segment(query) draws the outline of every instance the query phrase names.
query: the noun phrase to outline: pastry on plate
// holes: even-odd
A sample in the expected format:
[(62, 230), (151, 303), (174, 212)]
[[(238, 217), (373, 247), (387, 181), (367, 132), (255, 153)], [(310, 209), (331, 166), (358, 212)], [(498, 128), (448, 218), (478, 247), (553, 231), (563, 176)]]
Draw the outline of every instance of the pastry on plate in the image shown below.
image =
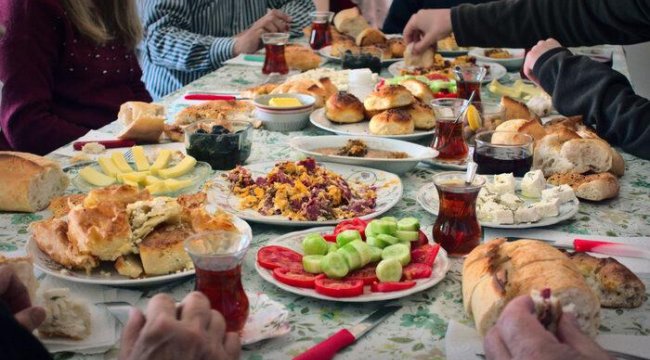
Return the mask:
[(411, 105), (415, 102), (415, 97), (404, 87), (400, 85), (386, 85), (371, 93), (364, 101), (364, 106), (368, 111), (385, 110), (400, 107)]
[(388, 39), (387, 43), (390, 50), (393, 58), (402, 58), (404, 57), (404, 53), (406, 49), (406, 44), (403, 38), (390, 38), (392, 39)]
[(305, 71), (319, 67), (322, 58), (311, 49), (303, 46), (297, 45), (288, 45), (285, 49), (285, 56), (287, 64), (290, 69), (296, 69), (301, 71)]
[(433, 110), (430, 106), (425, 103), (420, 101), (416, 101), (415, 103), (405, 108), (404, 109), (408, 112), (414, 123), (415, 129), (420, 130), (430, 130), (434, 128), (436, 123), (436, 119)]
[(399, 84), (403, 86), (408, 90), (419, 100), (427, 104), (431, 103), (434, 98), (434, 94), (430, 87), (422, 81), (412, 78), (401, 81)]
[(134, 252), (135, 245), (128, 217), (126, 210), (110, 204), (102, 204), (93, 208), (86, 208), (82, 206), (78, 206), (72, 209), (68, 215), (68, 236), (71, 243), (83, 254), (89, 254), (106, 261), (113, 261), (120, 256)]
[(337, 123), (355, 123), (363, 121), (365, 117), (363, 103), (353, 95), (349, 93), (341, 91), (332, 96), (327, 100), (325, 108), (325, 116), (331, 121)]
[(415, 128), (414, 122), (407, 110), (401, 109), (389, 109), (378, 114), (372, 117), (369, 124), (369, 133), (376, 135), (399, 135), (410, 134), (414, 132)]
[(193, 234), (192, 229), (183, 224), (167, 224), (158, 227), (146, 236), (138, 246), (140, 256), (145, 273), (149, 275), (162, 275), (193, 268), (192, 260), (184, 249), (184, 240)]
[(91, 255), (81, 253), (76, 246), (69, 239), (67, 234), (68, 230), (68, 225), (66, 221), (58, 218), (52, 218), (45, 220), (38, 221), (30, 224), (30, 229), (32, 240), (36, 242), (37, 247), (57, 263), (69, 269), (80, 269), (88, 272), (99, 265), (99, 260), (95, 257)]
[(361, 47), (366, 46), (378, 44), (383, 44), (387, 42), (385, 35), (378, 29), (369, 27), (363, 30), (355, 36), (355, 41), (356, 45)]

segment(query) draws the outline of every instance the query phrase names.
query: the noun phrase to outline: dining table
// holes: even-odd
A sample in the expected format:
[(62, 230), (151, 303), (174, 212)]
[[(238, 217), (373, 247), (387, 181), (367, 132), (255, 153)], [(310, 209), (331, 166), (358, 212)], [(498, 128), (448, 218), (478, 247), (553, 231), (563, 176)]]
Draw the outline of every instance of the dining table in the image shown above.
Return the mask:
[[(452, 257), (450, 268), (443, 280), (432, 288), (392, 301), (403, 306), (359, 340), (339, 353), (335, 359), (445, 359), (448, 345), (444, 339), (451, 321), (473, 327), (473, 319), (464, 312), (461, 288), (463, 258)], [(279, 236), (305, 228), (249, 222), (253, 232), (253, 239), (243, 264), (242, 280), (247, 293), (262, 294), (286, 308), (289, 333), (243, 346), (241, 358), (246, 360), (283, 359), (295, 357), (343, 328), (349, 328), (381, 306), (382, 302), (353, 303), (322, 300), (290, 293), (264, 280), (255, 270), (256, 254), (258, 249)], [(543, 228), (574, 237), (637, 237), (650, 236), (650, 161), (622, 152), (626, 165), (625, 175), (620, 178), (620, 194), (614, 199), (598, 202), (581, 201), (578, 212), (571, 219)], [(182, 97), (189, 92), (208, 92), (233, 93), (266, 82), (260, 67), (233, 64), (226, 65), (157, 101), (167, 108), (170, 117), (185, 105)], [(385, 215), (400, 217), (414, 217), (419, 219), (425, 231), (430, 236), (435, 216), (424, 210), (416, 200), (419, 189), (432, 181), (433, 175), (447, 170), (421, 162), (416, 168), (400, 176), (403, 187), (403, 198)], [(289, 139), (298, 136), (316, 136), (330, 134), (309, 124), (305, 129), (294, 132), (273, 132), (260, 128), (254, 130), (252, 150), (246, 164), (285, 160), (298, 160), (303, 157), (289, 146)], [(647, 336), (650, 344), (650, 300), (636, 309), (602, 309), (600, 333)], [(48, 211), (33, 213), (0, 213), (0, 252), (9, 256), (23, 253), (29, 237), (29, 223), (49, 217)], [(194, 276), (189, 276), (166, 284), (140, 288), (129, 288), (129, 292), (137, 292), (134, 305), (144, 309), (148, 300), (157, 293), (167, 293), (179, 301), (194, 288)], [(118, 355), (119, 340), (97, 353), (71, 350), (54, 354), (55, 359), (95, 359), (114, 358)], [(624, 55), (621, 47), (609, 46), (614, 51), (613, 68), (628, 76)], [(75, 158), (62, 151), (55, 151), (47, 156), (58, 161), (65, 168), (74, 164)], [(116, 290), (108, 286), (73, 284), (76, 288), (96, 293)], [(115, 136), (124, 126), (116, 121), (97, 130)], [(500, 81), (508, 85), (519, 78), (519, 73), (511, 72)], [(637, 274), (650, 290), (650, 264), (647, 271)], [(509, 230), (491, 229), (490, 235), (509, 236)], [(483, 86), (483, 99), (498, 99)], [(341, 63), (329, 61), (322, 66), (340, 69)], [(45, 282), (50, 276), (38, 272), (38, 278)], [(432, 138), (424, 138), (418, 141), (427, 146)], [(145, 147), (154, 148), (169, 144), (152, 144)], [(72, 185), (67, 192), (79, 192)], [(390, 77), (385, 68), (380, 75)]]

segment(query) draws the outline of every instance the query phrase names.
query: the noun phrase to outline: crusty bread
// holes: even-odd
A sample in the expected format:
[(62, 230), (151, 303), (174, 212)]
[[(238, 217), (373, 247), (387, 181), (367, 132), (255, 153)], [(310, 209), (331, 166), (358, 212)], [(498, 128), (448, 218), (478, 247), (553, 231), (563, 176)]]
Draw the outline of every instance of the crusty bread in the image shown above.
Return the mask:
[(43, 292), (43, 306), (46, 312), (46, 320), (39, 326), (38, 331), (41, 336), (46, 337), (60, 337), (81, 340), (90, 335), (91, 329), (91, 315), (89, 309), (88, 304), (70, 296), (70, 290), (67, 288), (58, 288), (54, 289), (49, 289)]
[(368, 22), (361, 15), (358, 8), (354, 7), (352, 8), (346, 9), (339, 12), (334, 16), (333, 23), (336, 30), (340, 32), (356, 38), (356, 36), (364, 30), (369, 27)]
[(0, 211), (33, 212), (40, 211), (47, 207), (53, 197), (61, 195), (69, 185), (69, 179), (62, 170), (58, 162), (39, 156), (27, 153), (6, 151), (0, 151), (0, 189)]
[(363, 103), (352, 94), (345, 92), (338, 92), (327, 100), (325, 108), (326, 109), (325, 116), (331, 121), (337, 123), (355, 123), (363, 121), (365, 117)]
[(22, 257), (6, 257), (0, 254), (0, 267), (7, 266), (13, 269), (18, 278), (27, 289), (31, 301), (34, 302), (36, 299), (36, 293), (39, 283), (34, 274), (33, 260), (30, 256)]
[(392, 39), (388, 39), (387, 43), (391, 52), (392, 58), (402, 58), (404, 57), (404, 53), (406, 49), (406, 44), (403, 38), (390, 38)]
[(123, 276), (127, 276), (131, 278), (138, 278), (143, 274), (144, 270), (141, 261), (139, 257), (135, 255), (125, 255), (117, 258), (114, 265), (117, 272)]
[(585, 175), (573, 172), (567, 173), (559, 173), (551, 175), (548, 179), (548, 182), (554, 185), (559, 185), (566, 184), (572, 187), (577, 197), (583, 199), (593, 201), (600, 201), (618, 196), (620, 188), (618, 179), (612, 174), (607, 172), (603, 173)]
[(496, 132), (492, 135), (491, 139), (491, 143), (495, 144), (508, 145), (517, 145), (526, 144), (530, 139), (518, 130), (524, 127), (530, 121), (523, 119), (514, 119), (506, 121), (495, 128)]
[(72, 209), (68, 215), (68, 237), (71, 243), (83, 254), (90, 254), (102, 260), (111, 261), (116, 260), (119, 256), (129, 254), (136, 251), (135, 245), (133, 241), (131, 228), (128, 220), (128, 216), (126, 210), (110, 204), (102, 204), (93, 208), (86, 208), (82, 206), (78, 206)]
[(417, 55), (413, 53), (413, 43), (409, 43), (406, 47), (403, 55), (406, 66), (416, 67), (420, 67), (429, 68), (433, 66), (435, 62), (435, 51), (431, 48), (426, 49), (421, 53)]
[(321, 57), (311, 49), (304, 46), (298, 45), (288, 45), (285, 49), (285, 56), (287, 64), (290, 69), (295, 69), (301, 71), (305, 71), (309, 70), (314, 69), (320, 66), (321, 61)]
[(113, 185), (106, 187), (90, 190), (83, 200), (83, 206), (87, 208), (93, 208), (103, 204), (104, 206), (109, 203), (113, 204), (119, 208), (125, 209), (127, 205), (139, 201), (152, 199), (152, 197), (146, 189), (141, 190), (137, 187), (129, 185)]
[(430, 87), (426, 84), (419, 80), (412, 78), (401, 81), (399, 84), (403, 86), (408, 90), (419, 100), (423, 102), (428, 105), (434, 98), (434, 94)]
[(315, 99), (314, 108), (320, 108), (324, 106), (327, 99), (338, 91), (336, 87), (329, 78), (323, 77), (317, 81), (309, 79), (290, 80), (278, 86), (271, 91), (270, 94), (276, 94), (299, 93), (313, 96)]
[(165, 114), (165, 108), (160, 105), (134, 101), (128, 102), (121, 105), (118, 115), (118, 119), (126, 126), (118, 136), (119, 139), (126, 139), (141, 142), (157, 142), (164, 130)]
[(542, 242), (531, 240), (520, 240), (509, 243), (502, 239), (494, 239), (478, 246), (466, 258), (463, 266), (462, 281), (463, 300), (465, 311), (474, 318), (477, 330), (483, 336), (495, 323), (502, 310), (511, 299), (521, 295), (529, 295), (532, 291), (550, 288), (553, 294), (563, 306), (575, 304), (575, 314), (582, 330), (591, 336), (595, 336), (599, 325), (599, 311), (600, 305), (597, 297), (587, 284), (577, 268), (566, 256), (556, 249)]
[(572, 171), (580, 173), (592, 172), (597, 173), (606, 172), (611, 168), (612, 162), (612, 156), (611, 147), (605, 141), (598, 139), (574, 139), (566, 142), (561, 146), (560, 155), (575, 165)]
[(62, 217), (67, 215), (71, 208), (77, 205), (82, 204), (86, 196), (85, 194), (72, 194), (70, 195), (60, 196), (52, 199), (49, 206), (48, 205), (48, 210), (51, 212), (53, 217), (57, 218)]
[(428, 105), (420, 101), (416, 101), (415, 103), (409, 106), (404, 108), (408, 112), (414, 123), (415, 129), (422, 130), (430, 130), (434, 128), (436, 124), (436, 119), (432, 108)]
[(144, 271), (148, 275), (163, 275), (186, 269), (193, 268), (193, 264), (191, 259), (184, 249), (184, 240), (192, 235), (192, 229), (182, 224), (180, 225), (163, 225), (157, 228), (146, 236), (138, 246), (139, 251)]
[(188, 125), (196, 122), (209, 121), (223, 126), (229, 129), (231, 121), (236, 120), (253, 122), (254, 118), (252, 114), (255, 108), (250, 102), (241, 100), (212, 100), (196, 105), (189, 106), (178, 113), (175, 119), (175, 125)]
[(396, 135), (409, 134), (413, 133), (415, 129), (414, 122), (407, 110), (400, 109), (389, 109), (378, 114), (372, 117), (369, 124), (369, 133), (376, 135)]
[(499, 125), (494, 129), (497, 131), (509, 131), (522, 133), (530, 135), (536, 142), (542, 139), (546, 135), (546, 131), (539, 121), (536, 119), (512, 119), (504, 122)]
[(34, 222), (29, 226), (32, 238), (36, 243), (38, 248), (56, 262), (61, 265), (69, 269), (80, 269), (89, 272), (100, 264), (98, 259), (90, 254), (84, 254), (80, 253), (76, 246), (70, 241), (67, 234), (68, 230), (68, 225), (66, 221), (58, 218), (51, 218), (51, 219)]
[(625, 165), (625, 161), (622, 156), (616, 149), (612, 148), (611, 147), (612, 164), (610, 170), (609, 168), (609, 172), (619, 177), (621, 177), (624, 175), (626, 166)]
[(365, 109), (370, 111), (383, 110), (412, 105), (415, 101), (415, 97), (404, 87), (400, 85), (386, 85), (371, 93), (364, 101), (364, 105)]
[(242, 91), (240, 94), (243, 97), (253, 99), (258, 96), (270, 94), (278, 85), (273, 83), (263, 84), (258, 86), (252, 87)]
[(501, 99), (501, 104), (505, 110), (504, 120), (519, 119), (540, 119), (537, 115), (528, 108), (526, 104), (516, 100), (507, 96), (503, 96)]
[(355, 36), (355, 42), (357, 46), (366, 46), (378, 44), (385, 44), (387, 40), (385, 36), (379, 29), (367, 27)]
[[(546, 177), (556, 173), (577, 172), (584, 172), (591, 168), (601, 166), (608, 161), (611, 165), (611, 154), (608, 149), (607, 153), (599, 152), (599, 154), (604, 154), (605, 159), (596, 158), (588, 153), (580, 152), (578, 147), (571, 145), (574, 142), (582, 143), (583, 139), (573, 132), (569, 130), (560, 130), (547, 135), (537, 142), (534, 153), (533, 166), (534, 169), (541, 169)], [(596, 145), (596, 149), (602, 150), (602, 146)], [(564, 154), (569, 154), (571, 159), (566, 158)], [(564, 145), (569, 148), (563, 151)], [(598, 142), (600, 140), (586, 140)], [(584, 153), (584, 157), (580, 156)]]

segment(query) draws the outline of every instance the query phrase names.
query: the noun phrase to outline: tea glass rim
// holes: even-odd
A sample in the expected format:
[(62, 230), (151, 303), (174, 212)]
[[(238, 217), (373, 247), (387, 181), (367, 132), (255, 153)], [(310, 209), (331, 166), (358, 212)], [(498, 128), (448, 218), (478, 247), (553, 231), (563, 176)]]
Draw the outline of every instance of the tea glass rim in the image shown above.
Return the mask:
[[(519, 148), (531, 146), (534, 142), (534, 139), (531, 135), (522, 133), (515, 131), (489, 130), (478, 133), (474, 135), (474, 139), (477, 149), (481, 144), (481, 147), (509, 148)], [(489, 134), (495, 134), (495, 133), (516, 135), (519, 138), (527, 139), (518, 144), (493, 144), (491, 141), (481, 140), (481, 136)]]
[[(505, 111), (505, 108), (500, 102), (488, 100), (474, 100), (470, 103), (473, 105), (478, 104), (485, 104), (497, 107), (499, 109), (498, 111), (488, 112), (488, 114), (492, 114)], [(480, 112), (482, 116), (484, 112), (485, 112), (483, 108), (481, 108)]]
[[(206, 231), (195, 234), (185, 239), (183, 245), (184, 249), (190, 256), (194, 263), (194, 257), (215, 259), (226, 258), (242, 258), (243, 256), (248, 250), (251, 244), (252, 240), (251, 236), (244, 232), (238, 232), (223, 230), (215, 230), (211, 231)], [(237, 251), (216, 254), (206, 253), (198, 253), (190, 250), (189, 243), (193, 240), (200, 237), (212, 234), (224, 234), (222, 233), (235, 234), (239, 236), (243, 242)]]
[[(459, 80), (455, 74), (456, 81), (462, 82), (473, 83), (478, 83), (482, 84), (483, 81), (487, 75), (487, 70), (484, 65), (472, 64), (468, 64), (466, 65), (460, 66), (461, 71), (463, 74), (463, 78)], [(478, 70), (480, 76), (476, 79), (477, 78), (470, 79), (466, 79), (463, 72), (470, 71), (470, 72), (474, 70)]]
[(448, 103), (453, 104), (460, 103), (458, 109), (462, 109), (468, 102), (468, 99), (454, 98), (441, 98), (439, 99), (434, 99), (430, 101), (430, 106), (434, 109), (434, 113), (436, 116), (436, 121), (448, 122), (452, 122), (456, 120), (458, 114), (454, 112), (452, 116), (448, 117), (439, 117), (435, 110), (437, 107), (438, 109), (445, 108), (451, 108), (453, 112), (456, 107), (441, 105), (444, 103)]
[(309, 13), (310, 18), (312, 18), (312, 19), (316, 16), (323, 16), (327, 15), (328, 17), (328, 22), (331, 21), (332, 17), (334, 16), (334, 12), (330, 11), (313, 11)]
[[(457, 193), (461, 193), (474, 191), (481, 188), (485, 185), (486, 181), (485, 177), (480, 175), (476, 175), (473, 180), (471, 184), (466, 184), (465, 180), (466, 176), (466, 172), (456, 171), (447, 171), (433, 175), (433, 182), (435, 186), (438, 190), (445, 191), (449, 191)], [(439, 181), (444, 177), (452, 177), (457, 178), (461, 181), (459, 186), (449, 186)]]
[(268, 41), (273, 40), (280, 40), (278, 39), (284, 40), (287, 42), (289, 41), (290, 35), (288, 32), (275, 32), (271, 33), (264, 33), (260, 36), (264, 44), (267, 44)]

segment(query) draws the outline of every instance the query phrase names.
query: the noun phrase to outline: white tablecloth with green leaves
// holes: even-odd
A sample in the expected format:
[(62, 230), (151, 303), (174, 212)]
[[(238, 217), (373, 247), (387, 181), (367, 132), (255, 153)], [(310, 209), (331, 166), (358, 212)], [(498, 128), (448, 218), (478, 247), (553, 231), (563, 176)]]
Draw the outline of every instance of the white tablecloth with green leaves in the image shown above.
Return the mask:
[[(339, 355), (336, 359), (395, 359), (399, 358), (422, 359), (446, 358), (444, 338), (448, 322), (452, 319), (471, 326), (472, 320), (463, 313), (461, 293), (461, 260), (453, 258), (451, 268), (445, 279), (435, 287), (399, 300), (404, 307)], [(350, 327), (378, 307), (379, 303), (354, 304), (336, 303), (294, 295), (265, 282), (254, 270), (255, 255), (258, 249), (271, 239), (297, 229), (289, 227), (270, 226), (251, 223), (254, 235), (253, 243), (245, 259), (243, 281), (245, 289), (250, 292), (262, 292), (286, 306), (290, 313), (291, 332), (285, 336), (251, 345), (244, 349), (242, 358), (253, 360), (290, 358), (302, 352), (342, 328)], [(627, 166), (626, 174), (621, 180), (620, 196), (614, 200), (597, 203), (581, 202), (578, 214), (572, 219), (549, 228), (575, 234), (619, 236), (650, 236), (650, 162), (624, 153)], [(162, 103), (170, 106), (186, 91), (236, 91), (265, 81), (258, 68), (241, 66), (227, 66), (200, 79), (163, 99)], [(284, 133), (255, 130), (252, 154), (247, 164), (273, 160), (298, 159), (299, 155), (291, 150), (287, 143), (291, 137), (301, 135), (323, 135), (327, 133), (312, 126), (300, 132)], [(432, 175), (442, 170), (420, 164), (418, 168), (402, 176), (404, 191), (403, 199), (386, 215), (418, 217), (429, 232), (435, 218), (420, 207), (415, 200), (418, 188), (431, 181)], [(629, 310), (603, 310), (601, 332), (650, 336), (650, 300), (640, 308)], [(0, 251), (7, 253), (20, 252), (28, 239), (27, 227), (31, 221), (42, 219), (46, 214), (0, 213)], [(194, 287), (191, 276), (186, 281), (161, 288), (143, 289), (143, 299), (139, 305), (144, 306), (146, 300), (158, 292), (168, 292), (179, 300)], [(625, 64), (619, 47), (615, 54), (615, 67), (625, 73)], [(113, 123), (99, 130), (114, 134), (120, 130), (121, 125)], [(83, 358), (77, 354), (57, 354), (57, 358)], [(115, 350), (93, 358), (114, 358)], [(51, 155), (65, 165), (69, 163), (69, 158)], [(650, 289), (650, 277), (643, 277), (644, 282)], [(511, 81), (519, 75), (509, 74)]]

